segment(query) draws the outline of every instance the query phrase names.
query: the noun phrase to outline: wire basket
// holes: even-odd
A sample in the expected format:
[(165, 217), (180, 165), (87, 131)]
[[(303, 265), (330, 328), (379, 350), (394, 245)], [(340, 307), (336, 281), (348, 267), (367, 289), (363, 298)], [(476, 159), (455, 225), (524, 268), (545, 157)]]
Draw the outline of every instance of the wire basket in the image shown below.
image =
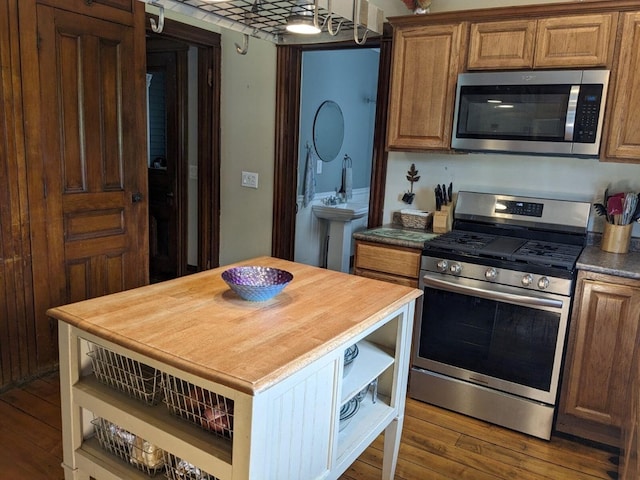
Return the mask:
[(165, 452), (154, 445), (139, 437), (102, 418), (98, 417), (92, 421), (98, 442), (103, 449), (114, 455), (152, 477), (164, 470), (165, 464)]
[(406, 228), (422, 229), (426, 229), (430, 225), (432, 216), (431, 212), (413, 212), (401, 211), (400, 214), (402, 226)]
[(170, 453), (165, 452), (166, 471), (165, 472), (166, 478), (173, 480), (218, 480), (217, 478), (209, 474), (198, 467), (181, 459)]
[(94, 345), (88, 354), (92, 361), (93, 370), (96, 377), (100, 382), (127, 394), (150, 405), (156, 405), (160, 401), (162, 393), (161, 379), (162, 381), (161, 371), (147, 365), (99, 346)]
[(163, 384), (165, 402), (170, 412), (193, 423), (207, 431), (223, 438), (231, 439), (233, 437), (234, 405), (233, 400), (200, 387), (165, 373)]

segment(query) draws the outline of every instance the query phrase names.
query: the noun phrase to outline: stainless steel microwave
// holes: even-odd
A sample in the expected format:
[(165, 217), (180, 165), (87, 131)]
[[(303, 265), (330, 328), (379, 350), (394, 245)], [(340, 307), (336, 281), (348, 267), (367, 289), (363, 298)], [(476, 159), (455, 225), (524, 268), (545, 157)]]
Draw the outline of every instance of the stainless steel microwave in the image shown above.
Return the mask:
[(535, 71), (464, 73), (458, 76), (451, 147), (455, 149), (478, 151), (511, 152), (553, 155), (598, 156), (609, 76), (609, 70), (564, 70), (560, 71)]

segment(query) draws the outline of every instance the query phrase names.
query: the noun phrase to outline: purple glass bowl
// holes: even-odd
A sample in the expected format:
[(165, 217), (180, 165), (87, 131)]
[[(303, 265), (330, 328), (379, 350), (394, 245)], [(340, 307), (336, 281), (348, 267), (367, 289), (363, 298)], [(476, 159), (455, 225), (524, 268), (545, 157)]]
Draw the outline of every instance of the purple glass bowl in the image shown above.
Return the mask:
[(276, 268), (255, 266), (247, 266), (243, 267), (235, 267), (224, 271), (221, 276), (228, 286), (242, 298), (251, 301), (264, 301), (272, 298), (283, 290), (286, 285), (291, 282), (293, 276), (290, 272)]

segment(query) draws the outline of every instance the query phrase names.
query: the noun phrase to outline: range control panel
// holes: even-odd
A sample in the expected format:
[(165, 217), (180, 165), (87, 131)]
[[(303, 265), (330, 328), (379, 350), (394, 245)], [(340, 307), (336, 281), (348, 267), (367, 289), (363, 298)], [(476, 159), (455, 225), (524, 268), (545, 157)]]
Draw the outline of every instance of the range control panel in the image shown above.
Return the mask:
[(499, 199), (495, 205), (495, 213), (518, 215), (533, 217), (542, 217), (544, 205), (542, 203), (508, 200)]

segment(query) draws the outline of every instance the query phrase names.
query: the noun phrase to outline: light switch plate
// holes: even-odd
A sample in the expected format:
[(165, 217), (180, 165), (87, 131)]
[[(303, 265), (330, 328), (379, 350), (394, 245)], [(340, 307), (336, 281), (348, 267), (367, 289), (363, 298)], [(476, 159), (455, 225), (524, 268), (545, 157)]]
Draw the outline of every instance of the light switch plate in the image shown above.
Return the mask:
[(258, 189), (258, 173), (242, 171), (242, 176), (241, 185), (245, 187)]

